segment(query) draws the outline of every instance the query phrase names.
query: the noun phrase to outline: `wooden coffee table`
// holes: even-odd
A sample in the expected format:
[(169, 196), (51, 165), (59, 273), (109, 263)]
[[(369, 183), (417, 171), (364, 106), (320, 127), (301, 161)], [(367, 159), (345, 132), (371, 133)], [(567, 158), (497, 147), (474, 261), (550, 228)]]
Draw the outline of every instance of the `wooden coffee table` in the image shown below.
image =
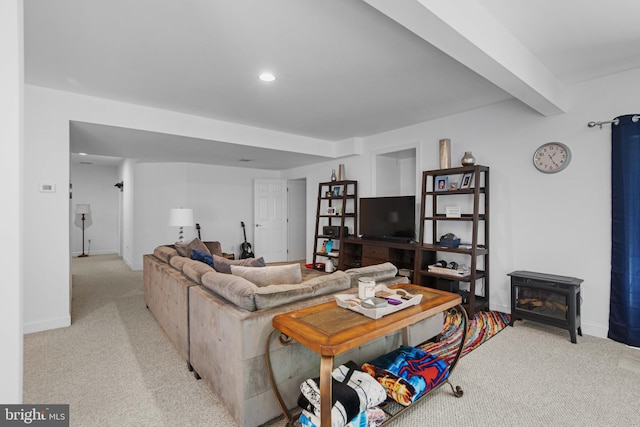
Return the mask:
[[(409, 307), (375, 320), (348, 309), (339, 307), (334, 301), (278, 315), (273, 318), (272, 324), (275, 329), (272, 333), (281, 332), (280, 341), (284, 343), (291, 340), (297, 341), (321, 356), (319, 385), (321, 396), (321, 427), (331, 426), (332, 390), (331, 385), (334, 357), (347, 351), (402, 329), (403, 344), (408, 345), (408, 327), (413, 324), (449, 309), (458, 306), (464, 316), (464, 332), (456, 357), (450, 366), (449, 373), (453, 370), (461, 354), (466, 334), (467, 317), (464, 309), (461, 305), (462, 299), (460, 295), (411, 284), (402, 284), (389, 287), (393, 289), (403, 289), (412, 294), (423, 294), (420, 304)], [(270, 335), (267, 341), (266, 360), (273, 391), (290, 425), (293, 425), (293, 420), (280, 395), (272, 375), (269, 356)], [(462, 395), (459, 386), (454, 394)]]

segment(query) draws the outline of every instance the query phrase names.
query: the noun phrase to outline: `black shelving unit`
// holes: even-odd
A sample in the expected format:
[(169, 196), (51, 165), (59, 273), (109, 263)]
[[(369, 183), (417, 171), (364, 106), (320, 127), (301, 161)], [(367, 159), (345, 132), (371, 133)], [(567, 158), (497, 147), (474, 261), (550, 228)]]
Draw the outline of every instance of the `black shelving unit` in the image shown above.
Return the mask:
[[(358, 213), (358, 200), (357, 181), (350, 180), (319, 182), (318, 191), (315, 233), (313, 244), (313, 265), (315, 266), (320, 262), (325, 262), (329, 257), (337, 269), (339, 258), (340, 240), (349, 235), (357, 233)], [(330, 240), (334, 243), (331, 252), (322, 252), (323, 243)], [(325, 233), (325, 226), (332, 227), (333, 233)]]
[[(419, 244), (417, 248), (415, 272), (415, 280), (418, 284), (451, 292), (457, 292), (463, 295), (465, 307), (470, 315), (478, 311), (489, 310), (489, 168), (485, 166), (467, 166), (455, 168), (425, 171), (422, 177), (420, 227)], [(466, 229), (467, 235), (460, 235), (462, 245), (455, 248), (443, 246), (439, 240), (446, 231), (447, 224), (460, 224), (467, 223)], [(445, 260), (448, 254), (468, 260), (468, 270), (460, 273), (457, 269), (445, 268), (432, 268), (440, 260)], [(437, 188), (437, 182), (445, 177), (449, 184), (454, 180), (459, 178), (461, 184), (463, 176), (473, 173), (471, 184), (466, 188)], [(456, 203), (460, 208), (460, 216), (447, 216), (445, 210), (446, 203)], [(461, 289), (460, 282), (469, 284), (468, 294)], [(483, 284), (481, 295), (475, 295), (479, 284)]]

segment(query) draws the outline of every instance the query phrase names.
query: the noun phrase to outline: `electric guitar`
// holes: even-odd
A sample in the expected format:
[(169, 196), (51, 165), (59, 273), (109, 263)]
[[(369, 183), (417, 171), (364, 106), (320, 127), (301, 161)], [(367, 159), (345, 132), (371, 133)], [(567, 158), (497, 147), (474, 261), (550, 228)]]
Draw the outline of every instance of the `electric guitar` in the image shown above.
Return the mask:
[(253, 252), (252, 251), (251, 244), (247, 242), (245, 227), (245, 225), (243, 221), (241, 221), (241, 225), (243, 230), (244, 237), (244, 241), (241, 245), (241, 250), (240, 259), (253, 258), (255, 257)]

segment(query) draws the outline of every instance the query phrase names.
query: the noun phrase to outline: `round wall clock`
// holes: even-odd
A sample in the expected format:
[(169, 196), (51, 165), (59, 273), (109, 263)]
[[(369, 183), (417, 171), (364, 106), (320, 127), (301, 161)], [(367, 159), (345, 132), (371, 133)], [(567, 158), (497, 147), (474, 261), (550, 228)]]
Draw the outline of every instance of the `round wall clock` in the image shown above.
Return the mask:
[(544, 173), (556, 173), (565, 169), (569, 164), (571, 160), (571, 150), (567, 145), (557, 142), (550, 142), (542, 145), (535, 151), (533, 158), (533, 164), (538, 170)]

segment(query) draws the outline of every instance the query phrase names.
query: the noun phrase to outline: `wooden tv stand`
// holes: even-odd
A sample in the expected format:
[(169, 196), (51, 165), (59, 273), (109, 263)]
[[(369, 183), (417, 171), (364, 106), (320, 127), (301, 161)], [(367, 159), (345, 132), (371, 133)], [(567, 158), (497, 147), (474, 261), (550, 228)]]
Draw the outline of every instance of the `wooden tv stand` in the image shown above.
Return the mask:
[(338, 269), (343, 270), (377, 264), (385, 262), (390, 262), (395, 265), (398, 269), (406, 269), (413, 270), (414, 266), (417, 245), (414, 243), (407, 243), (388, 241), (364, 239), (353, 237), (343, 239), (340, 243), (339, 260)]

